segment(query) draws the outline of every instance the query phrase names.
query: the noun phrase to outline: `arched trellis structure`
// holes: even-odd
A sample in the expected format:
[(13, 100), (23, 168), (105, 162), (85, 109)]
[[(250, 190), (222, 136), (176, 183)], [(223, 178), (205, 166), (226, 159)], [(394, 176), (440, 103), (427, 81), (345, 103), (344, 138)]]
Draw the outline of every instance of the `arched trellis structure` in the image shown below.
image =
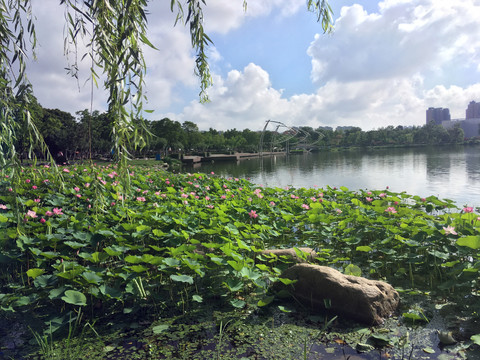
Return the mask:
[[(265, 134), (268, 129), (269, 125), (274, 124), (276, 125), (270, 144), (270, 151), (272, 151), (274, 146), (286, 143), (287, 153), (288, 151), (288, 145), (290, 140), (295, 137), (299, 138), (299, 142), (303, 147), (308, 148), (313, 146), (323, 137), (323, 133), (315, 132), (320, 136), (314, 141), (308, 141), (311, 136), (311, 134), (304, 130), (298, 127), (291, 127), (279, 121), (267, 120), (261, 134), (259, 148), (259, 152), (261, 156), (264, 151), (264, 140)], [(278, 130), (283, 129), (282, 132)]]

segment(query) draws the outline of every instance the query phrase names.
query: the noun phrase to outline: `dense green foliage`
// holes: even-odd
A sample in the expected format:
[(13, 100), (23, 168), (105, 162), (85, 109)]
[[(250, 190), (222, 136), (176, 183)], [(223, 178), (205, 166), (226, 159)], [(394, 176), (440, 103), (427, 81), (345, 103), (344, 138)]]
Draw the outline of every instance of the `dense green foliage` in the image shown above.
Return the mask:
[[(112, 153), (120, 163), (122, 175), (131, 151), (146, 144), (148, 132), (143, 125), (144, 77), (147, 66), (143, 54), (144, 46), (155, 48), (147, 37), (148, 0), (94, 1), (60, 0), (59, 4), (65, 7), (65, 29), (64, 52), (70, 60), (67, 70), (74, 78), (78, 78), (79, 59), (89, 61), (90, 68), (91, 92), (93, 97), (93, 86), (103, 79), (103, 87), (108, 93), (108, 124), (111, 129), (109, 136)], [(52, 148), (65, 146), (54, 126), (60, 125), (70, 130), (71, 124), (54, 122), (57, 117), (65, 117), (61, 114), (41, 120), (37, 117), (33, 117), (35, 104), (32, 104), (32, 87), (28, 79), (26, 58), (30, 53), (34, 58), (36, 45), (35, 20), (31, 0), (0, 1), (0, 169), (3, 173), (9, 167), (14, 175), (21, 157), (35, 158), (34, 147), (39, 147), (40, 156), (50, 158)], [(171, 11), (177, 14), (175, 25), (179, 22), (189, 26), (192, 47), (196, 52), (196, 72), (200, 80), (200, 100), (208, 101), (207, 89), (212, 83), (206, 51), (212, 42), (204, 30), (203, 7), (207, 5), (205, 0), (189, 0), (185, 6), (180, 1), (171, 0)], [(326, 33), (332, 29), (332, 12), (327, 0), (308, 0), (307, 9), (317, 15), (317, 20)], [(93, 110), (91, 107), (88, 121), (89, 155), (92, 155)], [(46, 145), (37, 127), (40, 121), (49, 123), (48, 129), (43, 129), (51, 146)], [(85, 53), (78, 53), (82, 42), (86, 47)], [(242, 4), (246, 11), (247, 0)], [(122, 179), (127, 182), (127, 175)]]
[[(132, 187), (124, 198), (115, 167), (64, 167), (64, 188), (60, 188), (49, 166), (23, 169), (20, 182), (14, 185), (8, 176), (1, 179), (0, 222), (0, 304), (3, 311), (53, 306), (64, 311), (87, 305), (93, 315), (96, 304), (112, 309), (133, 309), (146, 304), (160, 306), (176, 305), (185, 311), (195, 303), (217, 296), (237, 309), (246, 306), (246, 297), (254, 292), (259, 305), (266, 305), (273, 298), (265, 297), (270, 283), (281, 280), (281, 270), (288, 265), (286, 259), (268, 258), (258, 252), (266, 248), (311, 246), (318, 251), (317, 263), (336, 267), (342, 271), (356, 273), (360, 267), (363, 276), (386, 280), (396, 286), (446, 294), (453, 292), (477, 296), (479, 276), (480, 218), (470, 207), (459, 211), (452, 202), (431, 197), (424, 199), (403, 193), (393, 193), (388, 190), (352, 191), (345, 188), (305, 189), (262, 188), (241, 179), (226, 179), (204, 174), (168, 174), (154, 169), (130, 168)], [(17, 220), (14, 210), (16, 201), (20, 202), (21, 219)], [(17, 187), (17, 200), (12, 190)]]
[[(325, 127), (314, 129), (310, 127), (301, 127), (295, 137), (266, 130), (263, 140), (265, 151), (285, 149), (287, 144), (282, 138), (288, 138), (288, 147), (292, 150), (299, 148), (317, 149), (351, 147), (433, 145), (464, 143), (463, 130), (459, 127), (447, 130), (439, 125), (431, 123), (427, 125), (414, 127), (390, 126), (376, 130), (364, 131), (357, 127), (332, 129)], [(56, 109), (44, 109), (32, 96), (30, 110), (34, 113), (38, 129), (52, 155), (62, 150), (70, 160), (82, 158), (94, 158), (111, 156), (114, 145), (111, 136), (114, 124), (111, 115), (94, 111), (91, 115), (88, 110), (78, 111), (75, 117), (69, 113)], [(230, 129), (222, 132), (211, 128), (207, 131), (201, 131), (193, 120), (182, 123), (167, 118), (145, 122), (145, 130), (151, 134), (148, 144), (138, 152), (132, 147), (128, 150), (137, 156), (152, 156), (156, 154), (167, 155), (172, 152), (226, 152), (230, 151), (249, 152), (258, 152), (262, 133), (259, 131)], [(27, 158), (28, 136), (19, 136), (17, 147), (23, 149), (23, 158)], [(37, 154), (40, 158), (42, 154), (39, 148)]]

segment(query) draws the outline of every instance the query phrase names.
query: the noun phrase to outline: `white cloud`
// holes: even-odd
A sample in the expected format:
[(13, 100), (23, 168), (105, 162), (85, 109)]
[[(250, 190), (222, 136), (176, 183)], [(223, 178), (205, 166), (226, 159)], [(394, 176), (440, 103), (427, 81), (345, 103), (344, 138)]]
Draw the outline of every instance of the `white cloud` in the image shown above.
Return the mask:
[(226, 79), (215, 76), (214, 85), (209, 93), (211, 102), (205, 104), (201, 104), (194, 100), (184, 110), (182, 115), (176, 118), (180, 121), (192, 121), (198, 124), (199, 128), (205, 130), (211, 127), (221, 130), (233, 128), (241, 129), (246, 128), (257, 129), (263, 125), (265, 121), (282, 113), (287, 101), (281, 98), (281, 92), (272, 88), (268, 73), (258, 66), (251, 63), (242, 72), (235, 70), (230, 71)]
[[(179, 121), (195, 121), (202, 130), (211, 127), (219, 129), (261, 129), (268, 119), (282, 122), (288, 125), (322, 126), (353, 125), (368, 129), (391, 125), (422, 125), (425, 120), (425, 110), (430, 106), (450, 108), (452, 117), (464, 117), (466, 107), (471, 100), (480, 101), (480, 86), (477, 81), (480, 70), (480, 27), (477, 20), (480, 16), (480, 3), (476, 0), (385, 0), (372, 12), (357, 4), (342, 9), (335, 25), (336, 29), (332, 35), (316, 35), (308, 51), (312, 63), (311, 78), (317, 88), (314, 92), (285, 97), (283, 91), (273, 87), (271, 78), (277, 78), (267, 72), (267, 64), (256, 65), (254, 60), (242, 69), (233, 69), (224, 76), (216, 74), (217, 69), (228, 68), (229, 59), (213, 46), (208, 52), (214, 74), (214, 85), (209, 91), (211, 103), (198, 104), (198, 78), (194, 75), (195, 63), (188, 29), (181, 24), (174, 27), (175, 15), (171, 13), (168, 2), (156, 1), (149, 4), (149, 38), (159, 50), (146, 49), (145, 54), (148, 68), (146, 80), (149, 103), (146, 107), (155, 109), (154, 118), (166, 116)], [(44, 107), (55, 107), (72, 112), (90, 107), (90, 86), (83, 83), (89, 75), (89, 63), (81, 64), (80, 93), (75, 82), (62, 69), (68, 64), (63, 56), (63, 9), (56, 0), (43, 0), (41, 6), (34, 2), (39, 43), (38, 60), (31, 69), (31, 79), (40, 102)], [(240, 29), (248, 33), (248, 20), (253, 17), (272, 16), (278, 21), (299, 11), (305, 11), (305, 0), (278, 0), (248, 1), (247, 13), (243, 11), (243, 0), (207, 0), (205, 15), (207, 33), (227, 36), (230, 31)], [(102, 88), (94, 93), (94, 109), (104, 110), (106, 94)], [(293, 56), (286, 47), (281, 55)], [(173, 109), (187, 103), (184, 109)]]
[[(68, 59), (64, 56), (64, 42), (63, 38), (65, 18), (63, 6), (59, 6), (58, 2), (53, 0), (45, 0), (41, 5), (37, 2), (32, 2), (33, 12), (36, 18), (36, 33), (38, 42), (36, 52), (37, 60), (28, 62), (29, 78), (34, 87), (34, 93), (45, 108), (56, 108), (73, 113), (90, 107), (91, 96), (90, 89), (90, 83), (86, 82), (89, 76), (89, 61), (79, 62), (80, 75), (77, 81), (69, 75), (64, 69), (75, 62), (75, 54), (71, 52)], [(106, 97), (102, 91), (95, 90), (93, 104), (94, 109), (104, 110)], [(76, 53), (79, 60), (87, 50), (80, 42)], [(71, 46), (70, 51), (74, 50)]]
[(329, 38), (317, 37), (309, 49), (313, 65), (312, 78), (319, 83), (335, 79), (342, 82), (356, 81), (365, 79), (394, 78), (400, 76), (411, 76), (419, 71), (437, 69), (441, 72), (449, 72), (448, 66), (452, 60), (469, 55), (465, 60), (464, 66), (469, 63), (478, 64), (478, 51), (480, 47), (480, 29), (478, 22), (480, 6), (471, 1), (449, 1), (427, 0), (407, 1), (389, 0), (379, 4), (380, 11), (369, 15), (360, 4), (342, 8), (341, 15), (336, 22), (336, 33)]

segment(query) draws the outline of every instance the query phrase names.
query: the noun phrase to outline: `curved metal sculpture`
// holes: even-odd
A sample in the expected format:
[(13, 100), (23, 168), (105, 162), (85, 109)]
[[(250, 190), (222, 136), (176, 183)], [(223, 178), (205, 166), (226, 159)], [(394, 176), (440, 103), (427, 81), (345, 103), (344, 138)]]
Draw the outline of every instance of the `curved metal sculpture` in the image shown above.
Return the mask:
[[(279, 121), (267, 120), (261, 134), (259, 148), (259, 152), (262, 156), (264, 149), (264, 136), (270, 124), (278, 124), (273, 132), (272, 139), (270, 142), (270, 151), (273, 151), (274, 145), (279, 145), (285, 143), (288, 153), (289, 141), (293, 138), (298, 138), (298, 143), (302, 145), (303, 148), (310, 148), (314, 145), (324, 136), (321, 132), (314, 131), (319, 135), (317, 139), (313, 141), (308, 143), (308, 139), (312, 136), (310, 133), (304, 130), (299, 127), (291, 127)], [(280, 132), (278, 131), (282, 128), (286, 129)]]

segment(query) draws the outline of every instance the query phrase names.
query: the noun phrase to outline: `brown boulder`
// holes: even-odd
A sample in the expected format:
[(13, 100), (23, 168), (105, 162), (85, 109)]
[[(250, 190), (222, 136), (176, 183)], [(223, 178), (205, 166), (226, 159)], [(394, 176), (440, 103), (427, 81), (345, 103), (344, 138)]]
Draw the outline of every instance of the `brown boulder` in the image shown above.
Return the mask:
[(297, 253), (294, 248), (282, 249), (275, 249), (265, 250), (260, 253), (263, 255), (274, 255), (278, 257), (284, 256), (292, 260), (296, 263), (303, 263), (308, 261), (312, 261), (316, 258), (316, 253), (313, 249), (306, 247), (301, 247), (296, 249), (303, 251), (302, 252), (306, 253), (306, 261), (303, 258), (299, 257)]
[(329, 310), (336, 313), (370, 325), (377, 325), (382, 324), (385, 318), (391, 316), (398, 307), (400, 298), (398, 293), (390, 284), (383, 282), (350, 275), (345, 275), (335, 269), (323, 266), (307, 264), (297, 264), (285, 270), (281, 277), (298, 281), (293, 284), (286, 286), (280, 282), (275, 283), (274, 290), (286, 289), (297, 299), (306, 305), (316, 309), (325, 309), (325, 303), (329, 303)]

